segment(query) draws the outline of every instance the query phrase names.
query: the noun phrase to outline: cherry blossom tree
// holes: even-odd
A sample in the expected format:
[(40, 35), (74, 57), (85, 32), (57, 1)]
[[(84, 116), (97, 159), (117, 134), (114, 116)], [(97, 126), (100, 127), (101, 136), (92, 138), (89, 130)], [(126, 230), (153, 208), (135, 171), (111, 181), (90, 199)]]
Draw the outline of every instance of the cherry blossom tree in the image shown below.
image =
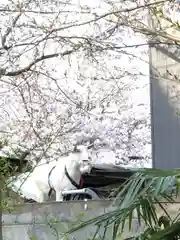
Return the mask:
[(153, 35), (153, 30), (148, 27), (147, 16), (148, 11), (156, 11), (159, 5), (165, 2), (152, 3), (127, 1), (122, 3), (113, 0), (95, 1), (49, 1), (29, 1), (14, 1), (8, 0), (0, 4), (1, 41), (0, 50), (0, 71), (1, 79), (0, 83), (1, 99), (0, 105), (1, 115), (1, 133), (2, 137), (6, 136), (11, 146), (31, 150), (31, 159), (37, 161), (43, 156), (46, 160), (53, 155), (55, 159), (61, 154), (70, 150), (75, 142), (84, 142), (94, 139), (95, 143), (95, 151), (100, 151), (104, 148), (109, 149), (112, 153), (110, 161), (121, 165), (128, 164), (129, 156), (135, 156), (145, 159), (149, 165), (151, 157), (149, 87), (148, 52), (148, 40), (147, 35)]

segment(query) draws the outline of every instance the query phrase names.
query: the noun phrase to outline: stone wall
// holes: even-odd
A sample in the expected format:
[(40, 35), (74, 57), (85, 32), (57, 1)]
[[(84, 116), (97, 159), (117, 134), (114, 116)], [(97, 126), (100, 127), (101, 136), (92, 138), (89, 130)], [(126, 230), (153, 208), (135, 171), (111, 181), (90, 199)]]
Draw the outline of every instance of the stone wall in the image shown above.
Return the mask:
[[(68, 238), (63, 238), (63, 233), (71, 229), (76, 224), (86, 220), (108, 212), (114, 209), (110, 200), (90, 200), (87, 202), (83, 201), (63, 202), (51, 202), (40, 204), (29, 204), (19, 205), (15, 207), (13, 212), (9, 213), (3, 213), (3, 240), (57, 240), (62, 239), (66, 240), (68, 239), (77, 240), (81, 239), (84, 240), (88, 240), (88, 238), (93, 236), (96, 231), (97, 227), (93, 224), (90, 226), (69, 235), (68, 234)], [(176, 216), (180, 209), (180, 197), (178, 197), (175, 204), (170, 204), (162, 203), (164, 207), (168, 212), (172, 216)], [(126, 224), (124, 236), (128, 237), (133, 235), (137, 233), (142, 230), (142, 227), (139, 227), (138, 222), (135, 215), (134, 217), (131, 231), (128, 230), (128, 224)], [(109, 226), (107, 234), (106, 240), (112, 239), (112, 226)], [(104, 229), (105, 228), (101, 227), (98, 240), (101, 240), (104, 233)], [(157, 205), (157, 212), (159, 217), (164, 213)]]
[[(3, 240), (30, 240), (30, 237), (35, 236), (38, 238), (32, 238), (34, 240), (36, 239), (41, 240), (55, 240), (64, 239), (62, 234), (73, 227), (73, 222), (77, 224), (78, 223), (83, 220), (86, 220), (104, 213), (107, 213), (110, 209), (114, 209), (110, 205), (111, 202), (107, 200), (103, 200), (94, 201), (90, 200), (89, 202), (82, 201), (64, 202), (55, 202), (39, 204), (28, 204), (20, 205), (11, 213), (3, 213)], [(93, 236), (96, 230), (96, 226), (91, 225), (91, 226), (79, 231), (69, 235), (67, 239), (80, 240), (78, 239), (86, 240), (90, 237), (94, 237)], [(139, 228), (136, 220), (133, 222), (132, 232), (136, 232)], [(103, 226), (100, 231), (100, 238), (104, 232)], [(129, 231), (127, 230), (127, 235), (129, 236)], [(57, 223), (52, 224), (55, 220)], [(109, 235), (113, 232), (110, 230)], [(106, 238), (106, 239), (110, 239), (110, 236)]]

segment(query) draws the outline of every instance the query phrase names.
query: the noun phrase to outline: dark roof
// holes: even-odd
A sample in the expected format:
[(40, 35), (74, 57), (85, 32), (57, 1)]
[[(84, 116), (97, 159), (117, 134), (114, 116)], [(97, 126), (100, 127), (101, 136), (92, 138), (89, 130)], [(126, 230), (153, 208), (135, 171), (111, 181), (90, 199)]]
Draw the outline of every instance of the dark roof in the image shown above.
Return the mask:
[[(115, 171), (119, 172), (126, 171), (132, 171), (132, 168), (128, 169), (129, 168), (124, 168), (120, 166), (116, 165), (108, 164), (94, 164), (91, 166), (95, 169), (99, 169), (111, 171)], [(133, 170), (135, 170), (134, 168)]]
[(92, 167), (91, 173), (87, 175), (88, 174), (83, 175), (84, 185), (84, 187), (100, 187), (118, 183), (120, 184), (127, 180), (130, 177), (135, 173), (135, 169), (126, 169), (118, 166), (108, 165), (110, 164), (98, 165), (97, 164)]

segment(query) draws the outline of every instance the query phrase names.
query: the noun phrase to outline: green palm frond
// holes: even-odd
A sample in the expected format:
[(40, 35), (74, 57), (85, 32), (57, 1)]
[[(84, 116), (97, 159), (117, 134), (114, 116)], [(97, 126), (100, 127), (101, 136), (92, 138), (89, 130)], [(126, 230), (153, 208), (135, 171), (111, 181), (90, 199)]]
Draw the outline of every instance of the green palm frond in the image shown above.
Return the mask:
[(151, 239), (150, 237), (149, 240), (174, 240), (178, 239), (179, 236), (180, 238), (180, 222), (177, 222), (175, 223), (170, 226), (169, 226), (166, 228), (154, 233), (154, 234), (151, 235)]
[[(116, 239), (118, 232), (123, 232), (125, 226), (128, 221), (129, 225), (129, 231), (132, 225), (132, 221), (135, 215), (138, 222), (141, 226), (146, 226), (146, 230), (143, 231), (145, 232), (138, 235), (142, 237), (141, 239), (147, 239), (144, 234), (149, 234), (150, 237), (153, 233), (155, 235), (159, 230), (159, 219), (157, 214), (156, 207), (157, 206), (161, 209), (163, 213), (172, 224), (172, 226), (175, 224), (166, 210), (161, 201), (165, 201), (169, 203), (174, 203), (174, 196), (177, 196), (179, 191), (179, 185), (177, 184), (177, 180), (180, 176), (180, 169), (169, 171), (165, 171), (157, 169), (139, 169), (133, 176), (129, 178), (127, 182), (120, 188), (116, 198), (112, 204), (115, 210), (112, 210), (102, 215), (88, 220), (77, 226), (69, 231), (68, 233), (71, 233), (77, 230), (92, 224), (98, 225), (98, 226), (102, 225), (106, 228), (108, 226), (113, 224), (113, 231), (112, 240)], [(180, 217), (178, 215), (177, 219)], [(149, 232), (147, 233), (147, 228)]]

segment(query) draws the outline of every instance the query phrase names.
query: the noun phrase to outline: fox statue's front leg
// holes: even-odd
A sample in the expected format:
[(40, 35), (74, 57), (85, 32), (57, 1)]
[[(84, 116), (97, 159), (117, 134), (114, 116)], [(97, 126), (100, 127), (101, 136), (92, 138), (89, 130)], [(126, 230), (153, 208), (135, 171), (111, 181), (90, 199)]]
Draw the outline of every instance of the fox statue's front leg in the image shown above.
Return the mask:
[(56, 190), (56, 201), (63, 201), (63, 198), (62, 191), (57, 192)]

